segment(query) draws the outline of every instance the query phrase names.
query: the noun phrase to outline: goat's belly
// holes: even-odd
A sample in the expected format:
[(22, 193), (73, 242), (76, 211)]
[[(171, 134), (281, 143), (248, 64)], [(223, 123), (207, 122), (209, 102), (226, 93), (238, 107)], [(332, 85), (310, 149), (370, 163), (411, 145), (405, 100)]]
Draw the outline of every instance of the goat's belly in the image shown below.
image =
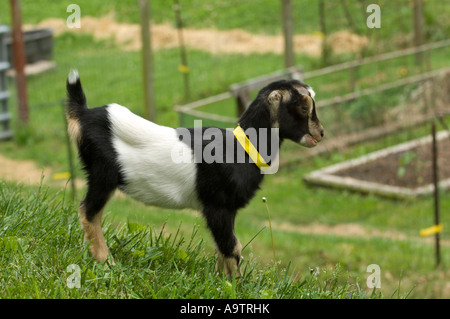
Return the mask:
[[(166, 208), (190, 208), (199, 209), (198, 199), (196, 189), (196, 164), (192, 162), (182, 163), (178, 163), (174, 162), (171, 156), (171, 150), (174, 144), (164, 146), (160, 145), (157, 147), (141, 147), (131, 146), (120, 140), (114, 142), (118, 155), (119, 165), (125, 182), (121, 189), (127, 194), (133, 198), (149, 205), (153, 205)], [(181, 147), (187, 147), (187, 151), (192, 152), (184, 143)], [(182, 143), (178, 141), (173, 141), (176, 143)]]
[(117, 154), (117, 159), (124, 181), (120, 189), (133, 198), (147, 204), (167, 208), (188, 208), (201, 209), (196, 190), (196, 165), (193, 160), (193, 154), (191, 148), (179, 140), (175, 129), (157, 125), (133, 114), (125, 108), (115, 104), (108, 107), (112, 127), (112, 135), (113, 146)]
[(137, 200), (149, 205), (153, 205), (166, 208), (189, 208), (200, 209), (196, 189), (196, 169), (194, 163), (173, 163), (170, 158), (161, 158), (165, 150), (159, 149), (156, 155), (150, 154), (144, 150), (140, 149), (139, 150), (121, 146), (119, 153), (119, 160), (122, 174), (124, 178), (124, 184), (121, 188), (126, 194)]
[(133, 198), (148, 205), (159, 206), (157, 207), (176, 209), (186, 208), (201, 209), (197, 199), (195, 189), (191, 188), (187, 184), (181, 185), (174, 183), (160, 183), (158, 186), (148, 181), (138, 179), (129, 181), (121, 187), (121, 190), (128, 195)]

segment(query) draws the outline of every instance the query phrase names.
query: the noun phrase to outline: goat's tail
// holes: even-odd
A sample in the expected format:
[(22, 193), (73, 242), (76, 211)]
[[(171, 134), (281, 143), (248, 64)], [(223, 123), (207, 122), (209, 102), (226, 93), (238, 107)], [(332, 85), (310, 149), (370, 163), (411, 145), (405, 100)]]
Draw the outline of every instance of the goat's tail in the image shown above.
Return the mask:
[(77, 69), (71, 69), (68, 76), (66, 85), (67, 93), (67, 115), (69, 119), (78, 119), (80, 115), (83, 111), (87, 109), (86, 97), (82, 88), (81, 83)]

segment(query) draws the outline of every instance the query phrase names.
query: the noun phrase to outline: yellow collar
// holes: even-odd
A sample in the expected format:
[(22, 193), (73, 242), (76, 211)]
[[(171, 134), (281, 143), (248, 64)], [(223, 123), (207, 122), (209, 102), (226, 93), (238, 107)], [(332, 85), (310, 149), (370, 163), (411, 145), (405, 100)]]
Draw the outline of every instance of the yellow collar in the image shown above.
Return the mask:
[(237, 140), (256, 165), (263, 171), (269, 167), (270, 167), (265, 161), (264, 159), (250, 141), (239, 124), (234, 130), (233, 133)]

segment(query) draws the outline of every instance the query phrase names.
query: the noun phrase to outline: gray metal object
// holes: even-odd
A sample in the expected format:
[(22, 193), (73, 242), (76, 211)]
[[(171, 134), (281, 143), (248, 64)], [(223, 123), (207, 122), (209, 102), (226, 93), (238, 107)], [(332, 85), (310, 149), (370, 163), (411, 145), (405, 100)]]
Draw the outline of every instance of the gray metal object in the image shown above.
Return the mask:
[[(26, 63), (29, 64), (44, 60), (52, 60), (53, 56), (53, 49), (54, 45), (53, 34), (53, 29), (44, 29), (28, 30), (23, 32), (23, 37), (25, 48), (26, 59)], [(12, 50), (12, 39), (9, 33), (5, 40), (8, 57), (8, 61), (11, 65), (13, 63), (12, 58), (13, 57)]]
[(8, 84), (7, 80), (6, 71), (10, 68), (10, 64), (8, 60), (6, 44), (5, 40), (7, 36), (9, 36), (10, 29), (6, 26), (0, 24), (0, 140), (11, 138), (14, 135), (10, 127), (10, 121), (12, 116), (9, 112), (8, 103), (10, 96), (8, 89)]

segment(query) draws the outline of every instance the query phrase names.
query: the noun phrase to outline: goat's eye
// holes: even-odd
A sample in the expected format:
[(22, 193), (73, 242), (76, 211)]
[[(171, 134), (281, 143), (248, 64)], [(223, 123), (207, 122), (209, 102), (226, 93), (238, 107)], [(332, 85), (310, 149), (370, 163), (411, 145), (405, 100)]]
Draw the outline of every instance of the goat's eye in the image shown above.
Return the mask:
[(300, 105), (300, 110), (302, 114), (307, 115), (309, 112), (309, 106), (307, 105), (302, 105), (301, 107)]

